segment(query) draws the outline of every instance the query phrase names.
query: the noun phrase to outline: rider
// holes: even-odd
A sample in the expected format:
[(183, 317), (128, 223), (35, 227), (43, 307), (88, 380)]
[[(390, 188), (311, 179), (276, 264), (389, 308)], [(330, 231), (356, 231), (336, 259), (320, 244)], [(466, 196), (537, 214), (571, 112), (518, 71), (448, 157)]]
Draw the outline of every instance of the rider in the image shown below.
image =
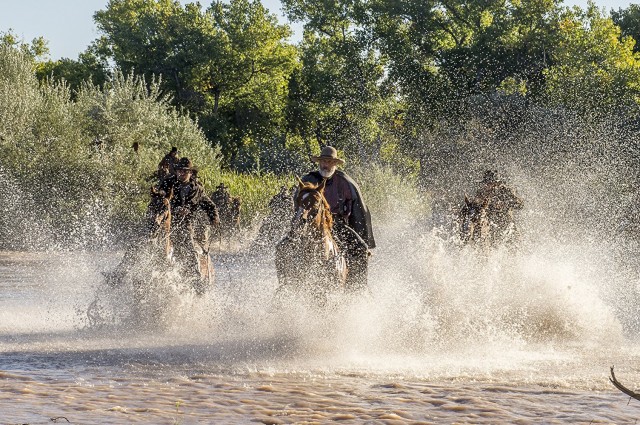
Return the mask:
[(218, 232), (219, 237), (225, 236), (228, 238), (235, 232), (239, 230), (239, 223), (241, 200), (239, 197), (232, 197), (228, 187), (223, 183), (221, 182), (211, 196), (211, 199), (216, 206), (217, 207), (221, 225)]
[(231, 195), (228, 188), (221, 182), (213, 193), (211, 197), (212, 201), (219, 207), (223, 205), (228, 205), (231, 201)]
[(336, 149), (331, 146), (325, 146), (319, 156), (310, 156), (311, 160), (318, 164), (318, 169), (302, 177), (302, 181), (317, 184), (326, 179), (324, 195), (330, 207), (334, 220), (333, 232), (340, 249), (345, 253), (349, 270), (347, 285), (349, 289), (361, 289), (367, 287), (368, 262), (369, 250), (376, 247), (373, 234), (370, 213), (364, 201), (359, 188), (352, 178), (336, 167), (344, 165), (345, 161), (338, 158)]
[[(172, 219), (172, 239), (174, 252), (173, 256), (176, 262), (187, 271), (191, 271), (192, 276), (201, 277), (201, 271), (200, 261), (208, 257), (208, 243), (198, 242), (194, 230), (194, 226), (196, 219), (196, 211), (203, 210), (207, 215), (211, 226), (217, 226), (219, 222), (218, 210), (215, 205), (205, 193), (203, 184), (197, 179), (197, 169), (187, 157), (178, 160), (174, 165), (175, 174), (167, 176), (160, 184), (160, 190), (167, 194), (173, 194), (170, 200)], [(196, 289), (198, 292), (205, 290), (201, 285), (205, 283), (201, 278)]]
[(484, 172), (483, 178), (480, 182), (475, 196), (478, 203), (483, 204), (486, 200), (488, 211), (488, 219), (491, 225), (496, 227), (499, 235), (504, 236), (510, 227), (516, 232), (515, 222), (513, 215), (513, 210), (518, 210), (523, 208), (523, 201), (518, 197), (513, 189), (509, 187), (501, 180), (497, 178), (497, 173), (491, 169)]
[(279, 192), (274, 195), (270, 200), (268, 204), (269, 211), (268, 215), (264, 218), (254, 242), (256, 248), (271, 246), (275, 243), (279, 242), (285, 234), (294, 212), (294, 202), (291, 190), (284, 185), (282, 185)]

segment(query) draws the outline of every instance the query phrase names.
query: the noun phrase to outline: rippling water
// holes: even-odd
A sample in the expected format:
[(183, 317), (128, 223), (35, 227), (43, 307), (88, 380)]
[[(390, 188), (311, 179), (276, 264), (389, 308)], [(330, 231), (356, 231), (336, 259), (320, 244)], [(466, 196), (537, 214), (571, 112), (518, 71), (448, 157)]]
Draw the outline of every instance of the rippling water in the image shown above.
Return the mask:
[(0, 254), (0, 424), (95, 423), (247, 424), (252, 423), (438, 424), (443, 423), (600, 423), (633, 424), (640, 415), (640, 403), (621, 394), (608, 381), (609, 366), (615, 365), (618, 379), (632, 389), (640, 383), (640, 368), (634, 318), (615, 306), (630, 278), (586, 246), (558, 246), (485, 254), (447, 247), (437, 237), (413, 235), (394, 239), (390, 228), (372, 258), (370, 294), (356, 299), (339, 299), (325, 309), (272, 302), (276, 282), (270, 254), (214, 253), (217, 275), (215, 290), (200, 298), (177, 290), (159, 300), (161, 314), (148, 323), (132, 310), (129, 289), (104, 287), (101, 276), (119, 261), (119, 253)]

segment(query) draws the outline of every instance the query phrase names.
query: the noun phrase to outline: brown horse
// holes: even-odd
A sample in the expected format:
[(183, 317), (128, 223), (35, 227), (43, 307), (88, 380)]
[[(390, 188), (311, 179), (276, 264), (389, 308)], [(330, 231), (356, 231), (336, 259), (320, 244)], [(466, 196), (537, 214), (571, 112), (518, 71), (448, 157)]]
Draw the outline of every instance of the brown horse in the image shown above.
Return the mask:
[(104, 274), (109, 285), (116, 286), (122, 284), (127, 278), (133, 281), (134, 286), (137, 290), (144, 285), (144, 279), (140, 271), (140, 260), (153, 264), (155, 268), (171, 264), (173, 250), (171, 240), (171, 231), (172, 217), (170, 203), (173, 193), (168, 194), (152, 186), (150, 195), (151, 199), (146, 211), (146, 228), (144, 236), (131, 244), (125, 252), (121, 261), (113, 271)]
[(347, 273), (346, 261), (332, 234), (333, 221), (329, 206), (323, 194), (325, 181), (317, 185), (300, 181), (297, 194), (294, 200), (295, 212), (288, 235), (276, 246), (275, 261), (279, 285), (278, 292), (285, 290), (301, 291), (305, 294), (311, 295), (318, 303), (323, 304), (331, 291), (344, 290)]
[(214, 283), (214, 269), (205, 243), (199, 240), (195, 235), (191, 236), (187, 229), (175, 230), (179, 224), (172, 221), (171, 202), (174, 192), (167, 193), (154, 187), (151, 190), (151, 200), (148, 206), (146, 216), (147, 229), (145, 235), (127, 249), (120, 264), (111, 272), (106, 274), (107, 282), (112, 285), (120, 284), (127, 280), (132, 283), (137, 295), (142, 296), (147, 287), (153, 284), (152, 280), (163, 279), (169, 271), (177, 265), (181, 267), (187, 272), (182, 276), (191, 280), (191, 285), (199, 295)]
[(488, 217), (488, 200), (483, 201), (477, 198), (473, 200), (469, 200), (467, 196), (465, 196), (463, 205), (458, 214), (458, 225), (459, 237), (464, 244), (468, 244), (472, 243), (485, 245), (489, 243), (490, 223)]
[(147, 221), (150, 225), (149, 240), (164, 251), (165, 258), (171, 259), (172, 254), (171, 237), (170, 239), (172, 218), (170, 203), (173, 196), (173, 191), (167, 195), (162, 191), (152, 186), (151, 193), (151, 199), (147, 211)]

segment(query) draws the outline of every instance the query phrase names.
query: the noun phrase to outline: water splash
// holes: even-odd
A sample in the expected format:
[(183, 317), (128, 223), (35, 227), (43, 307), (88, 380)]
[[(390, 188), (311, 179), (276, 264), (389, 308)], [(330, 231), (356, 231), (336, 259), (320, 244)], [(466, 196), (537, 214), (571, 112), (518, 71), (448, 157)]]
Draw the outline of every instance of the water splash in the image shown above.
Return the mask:
[[(472, 191), (486, 166), (497, 170), (525, 201), (525, 208), (518, 216), (522, 237), (516, 250), (501, 247), (485, 252), (457, 244), (445, 218), (415, 216), (415, 199), (401, 201), (415, 191), (390, 192), (395, 201), (385, 203), (386, 209), (373, 217), (378, 246), (371, 259), (370, 292), (360, 297), (340, 299), (323, 310), (292, 300), (284, 304), (273, 301), (277, 283), (271, 253), (249, 254), (240, 246), (238, 252), (213, 252), (218, 275), (215, 288), (202, 298), (179, 289), (180, 277), (168, 276), (166, 288), (149, 287), (151, 311), (162, 310), (155, 326), (139, 326), (132, 287), (112, 288), (104, 285), (99, 272), (108, 271), (119, 261), (119, 254), (87, 255), (57, 265), (43, 282), (59, 308), (48, 312), (61, 323), (69, 319), (69, 304), (75, 306), (77, 333), (103, 349), (114, 345), (154, 350), (154, 359), (173, 361), (161, 353), (167, 347), (176, 347), (190, 361), (219, 364), (232, 369), (354, 371), (361, 373), (410, 373), (418, 377), (448, 372), (456, 376), (497, 376), (501, 370), (517, 370), (528, 376), (540, 363), (554, 372), (560, 364), (574, 363), (592, 369), (594, 360), (585, 360), (596, 347), (624, 347), (636, 337), (639, 328), (635, 312), (639, 294), (637, 270), (637, 243), (632, 233), (634, 197), (627, 192), (632, 158), (626, 154), (630, 137), (604, 125), (591, 134), (579, 123), (546, 117), (543, 111), (532, 111), (522, 130), (506, 139), (483, 132), (463, 141), (451, 135), (441, 143), (448, 144), (449, 163), (441, 161), (433, 185), (447, 186), (446, 190), (430, 189), (423, 201), (442, 195), (451, 207)], [(56, 301), (57, 291), (69, 285), (72, 278), (79, 282), (61, 298)], [(81, 232), (106, 235), (99, 228)], [(86, 315), (89, 304), (93, 315), (89, 323)]]

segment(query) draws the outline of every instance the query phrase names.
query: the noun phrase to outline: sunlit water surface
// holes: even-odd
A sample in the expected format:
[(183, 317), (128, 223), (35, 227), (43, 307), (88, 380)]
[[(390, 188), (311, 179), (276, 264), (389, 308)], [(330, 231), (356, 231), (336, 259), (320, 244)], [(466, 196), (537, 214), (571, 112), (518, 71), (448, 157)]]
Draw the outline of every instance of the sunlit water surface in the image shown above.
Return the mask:
[(618, 379), (631, 388), (640, 384), (639, 348), (630, 319), (614, 305), (626, 278), (585, 247), (540, 246), (516, 251), (499, 250), (488, 254), (451, 246), (434, 234), (417, 235), (409, 222), (381, 230), (371, 264), (370, 293), (350, 299), (337, 298), (321, 309), (294, 301), (274, 302), (276, 279), (270, 253), (248, 254), (243, 247), (222, 253), (213, 250), (217, 273), (215, 288), (201, 299), (178, 288), (158, 298), (152, 319), (135, 310), (129, 288), (105, 288), (101, 274), (116, 265), (122, 253), (89, 253), (31, 254), (8, 252), (0, 253), (0, 424), (29, 423), (175, 423), (272, 424), (289, 423), (402, 424), (481, 423), (635, 423), (640, 414), (640, 403), (620, 394), (608, 381), (609, 367), (615, 365)]

